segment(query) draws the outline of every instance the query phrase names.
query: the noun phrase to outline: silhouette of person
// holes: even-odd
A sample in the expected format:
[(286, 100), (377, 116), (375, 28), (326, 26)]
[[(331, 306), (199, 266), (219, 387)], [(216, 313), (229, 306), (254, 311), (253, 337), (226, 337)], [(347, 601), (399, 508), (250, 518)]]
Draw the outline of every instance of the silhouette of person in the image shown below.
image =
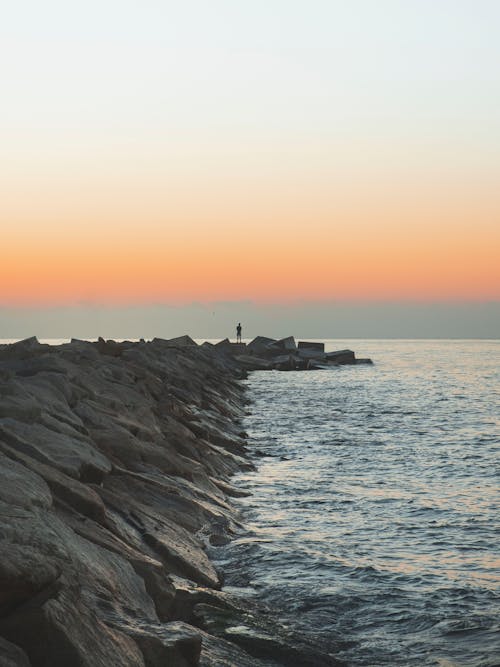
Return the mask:
[(242, 330), (241, 323), (238, 323), (237, 328), (236, 326), (237, 339), (237, 343), (241, 343), (241, 334)]

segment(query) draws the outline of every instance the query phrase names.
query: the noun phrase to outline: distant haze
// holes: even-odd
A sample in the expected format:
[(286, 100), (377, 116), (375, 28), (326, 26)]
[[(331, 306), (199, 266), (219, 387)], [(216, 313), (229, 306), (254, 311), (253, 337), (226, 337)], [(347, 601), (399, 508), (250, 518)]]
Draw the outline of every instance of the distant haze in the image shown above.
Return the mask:
[(82, 305), (67, 307), (37, 308), (0, 308), (0, 339), (21, 338), (36, 335), (40, 338), (95, 338), (100, 335), (111, 338), (172, 337), (187, 333), (196, 338), (234, 338), (236, 323), (242, 322), (244, 338), (252, 338), (259, 334), (274, 337), (294, 336), (317, 338), (498, 338), (500, 333), (500, 302), (478, 303), (368, 303), (322, 302), (280, 305), (261, 305), (250, 302), (219, 302), (210, 304), (171, 305), (103, 306)]

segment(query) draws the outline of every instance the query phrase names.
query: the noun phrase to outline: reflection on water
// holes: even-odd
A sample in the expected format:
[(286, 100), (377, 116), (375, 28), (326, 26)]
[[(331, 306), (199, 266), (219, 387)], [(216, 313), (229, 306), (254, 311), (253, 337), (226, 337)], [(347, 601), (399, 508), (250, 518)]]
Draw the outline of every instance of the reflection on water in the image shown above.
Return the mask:
[(499, 378), (500, 344), (493, 341), (331, 341), (329, 349), (353, 347), (359, 355), (373, 357), (375, 367), (350, 367), (307, 373), (255, 373), (247, 380), (253, 407), (246, 426), (259, 471), (242, 475), (237, 482), (253, 493), (239, 502), (250, 530), (226, 547), (213, 550), (227, 574), (228, 586), (240, 586), (281, 609), (298, 628), (329, 643), (351, 665), (419, 665), (490, 666), (500, 663), (498, 604), (499, 554), (497, 547), (498, 524)]

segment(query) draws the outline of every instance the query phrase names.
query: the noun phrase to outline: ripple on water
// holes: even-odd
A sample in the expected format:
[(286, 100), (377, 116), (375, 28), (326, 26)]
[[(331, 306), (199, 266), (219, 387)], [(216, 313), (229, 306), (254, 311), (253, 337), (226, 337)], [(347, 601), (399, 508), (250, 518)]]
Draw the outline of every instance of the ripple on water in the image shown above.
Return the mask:
[[(212, 550), (223, 564), (228, 584), (277, 606), (290, 623), (313, 637), (320, 637), (351, 665), (425, 665), (490, 667), (500, 663), (498, 604), (499, 553), (496, 546), (498, 530), (499, 370), (500, 344), (490, 341), (364, 341), (354, 345), (361, 356), (371, 356), (377, 363), (372, 367), (352, 367), (316, 373), (254, 373), (248, 381), (253, 413), (246, 418), (250, 450), (259, 451), (257, 472), (240, 475), (239, 483), (253, 494), (238, 501), (250, 530), (227, 546)], [(340, 341), (329, 349), (353, 346)]]

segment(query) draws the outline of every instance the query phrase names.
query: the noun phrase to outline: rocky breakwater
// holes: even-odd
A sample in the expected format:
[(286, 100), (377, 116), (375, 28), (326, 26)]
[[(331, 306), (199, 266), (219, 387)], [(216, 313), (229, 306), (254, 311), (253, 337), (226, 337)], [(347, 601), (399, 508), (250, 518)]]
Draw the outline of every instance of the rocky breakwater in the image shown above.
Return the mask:
[(35, 338), (0, 347), (0, 666), (5, 667), (190, 667), (251, 667), (279, 665), (336, 665), (334, 658), (280, 624), (275, 611), (221, 592), (221, 577), (208, 558), (206, 547), (226, 542), (238, 527), (238, 516), (229, 499), (241, 493), (229, 483), (232, 473), (249, 466), (241, 424), (245, 401), (240, 379), (245, 365), (218, 347), (197, 345), (186, 337), (169, 341), (156, 339), (151, 342), (76, 341), (60, 346), (41, 345)]
[(278, 340), (257, 335), (250, 343), (232, 343), (227, 339), (223, 340), (216, 344), (215, 348), (223, 351), (234, 359), (239, 365), (248, 370), (272, 370), (287, 371), (310, 370), (322, 370), (345, 365), (372, 364), (371, 359), (363, 358), (356, 358), (355, 353), (349, 349), (325, 352), (324, 343), (318, 342), (300, 341), (296, 343), (295, 338), (291, 336)]

